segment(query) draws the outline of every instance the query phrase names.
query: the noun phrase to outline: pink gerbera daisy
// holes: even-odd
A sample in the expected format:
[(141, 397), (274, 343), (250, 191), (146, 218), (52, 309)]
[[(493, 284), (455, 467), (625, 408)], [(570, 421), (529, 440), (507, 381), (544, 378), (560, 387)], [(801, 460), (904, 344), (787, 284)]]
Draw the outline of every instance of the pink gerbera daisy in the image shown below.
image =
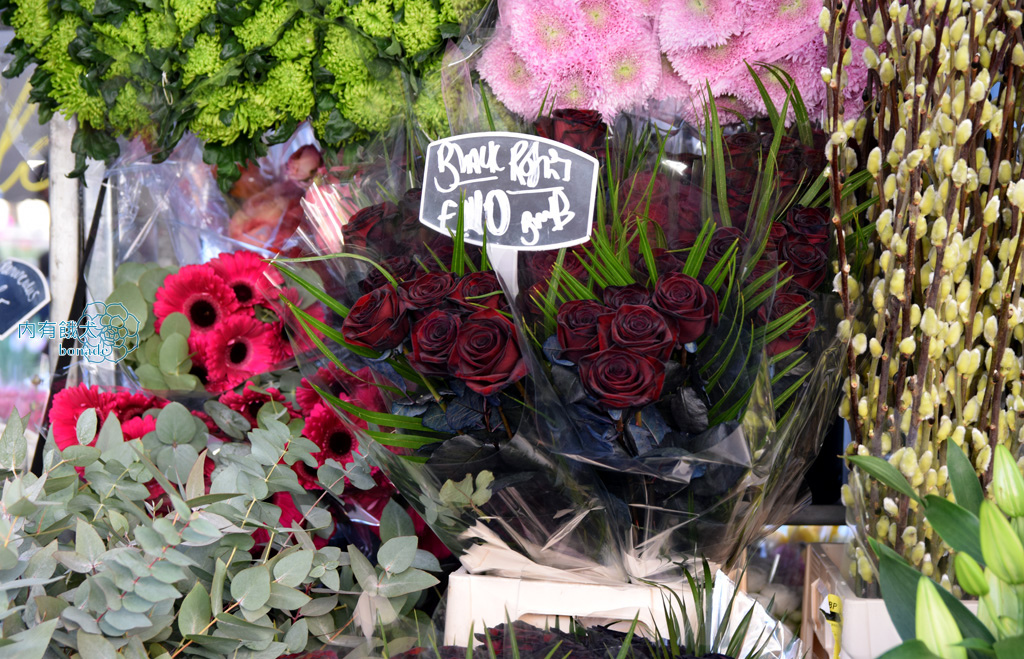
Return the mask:
[(283, 285), (283, 277), (277, 270), (271, 267), (256, 253), (249, 251), (240, 251), (232, 253), (224, 253), (207, 263), (224, 281), (233, 291), (238, 302), (242, 306), (251, 307), (261, 302), (266, 296), (266, 290)]
[[(366, 366), (351, 375), (344, 372), (332, 363), (325, 367), (318, 369), (315, 379), (317, 386), (335, 395), (351, 401), (362, 409), (381, 412), (386, 411), (384, 402), (371, 370)], [(314, 390), (311, 381), (303, 378), (295, 393), (297, 406), (304, 411), (312, 410), (316, 405), (321, 403), (321, 396)]]
[[(341, 419), (333, 409), (322, 403), (317, 403), (307, 416), (302, 434), (321, 449), (311, 454), (317, 462), (318, 467), (323, 465), (329, 458), (343, 465), (353, 462), (353, 453), (361, 453), (358, 439), (348, 424)], [(300, 483), (307, 489), (322, 489), (317, 479), (316, 469), (311, 469), (299, 460), (293, 466)], [(365, 422), (357, 421), (357, 425), (365, 428)]]
[(202, 334), (212, 332), (224, 319), (238, 310), (238, 304), (234, 292), (217, 274), (209, 265), (190, 265), (182, 268), (176, 273), (168, 276), (161, 287), (157, 290), (153, 310), (155, 318), (154, 328), (159, 331), (163, 319), (175, 312), (182, 313), (188, 318), (192, 328), (192, 333)]
[(254, 375), (270, 370), (274, 364), (274, 341), (273, 326), (246, 315), (236, 314), (225, 319), (211, 335), (207, 347), (207, 367), (213, 379), (226, 381), (229, 387), (233, 387)]
[(744, 27), (737, 12), (735, 0), (663, 0), (656, 19), (656, 29), (663, 50), (668, 51), (689, 49), (723, 44), (730, 38), (740, 33)]
[[(274, 334), (277, 339), (274, 345), (276, 361), (284, 361), (294, 357), (293, 344), (300, 354), (313, 350), (316, 346), (308, 336), (296, 315), (283, 301), (279, 301), (272, 306), (279, 319), (274, 324)], [(301, 296), (297, 290), (292, 288), (280, 289), (280, 298), (285, 298), (293, 305), (297, 306), (306, 314), (321, 322), (325, 322), (326, 318), (324, 307), (320, 304), (315, 302), (305, 307), (300, 307), (302, 301)], [(321, 339), (323, 334), (314, 328), (310, 327)]]
[(140, 439), (150, 432), (156, 431), (156, 418), (154, 415), (144, 416), (136, 417), (122, 423), (121, 427), (124, 440)]

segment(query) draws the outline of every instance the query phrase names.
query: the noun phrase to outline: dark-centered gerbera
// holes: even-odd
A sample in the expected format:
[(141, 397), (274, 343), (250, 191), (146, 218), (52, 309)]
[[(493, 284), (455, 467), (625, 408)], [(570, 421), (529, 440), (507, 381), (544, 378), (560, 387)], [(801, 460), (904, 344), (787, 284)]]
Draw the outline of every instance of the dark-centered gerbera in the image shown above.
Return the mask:
[(273, 343), (276, 339), (271, 330), (272, 325), (260, 321), (243, 313), (229, 316), (210, 334), (207, 346), (207, 368), (212, 379), (225, 381), (228, 387), (236, 386), (253, 375), (271, 370), (275, 363)]
[(193, 333), (203, 334), (211, 332), (226, 318), (237, 311), (239, 307), (234, 291), (207, 265), (190, 265), (167, 277), (162, 287), (157, 290), (153, 310), (155, 318), (154, 327), (158, 332), (164, 318), (175, 312), (180, 312), (188, 318)]
[(250, 307), (263, 302), (269, 292), (283, 284), (283, 276), (269, 265), (256, 253), (249, 251), (240, 251), (232, 253), (224, 253), (207, 263), (234, 292), (236, 299), (240, 305)]

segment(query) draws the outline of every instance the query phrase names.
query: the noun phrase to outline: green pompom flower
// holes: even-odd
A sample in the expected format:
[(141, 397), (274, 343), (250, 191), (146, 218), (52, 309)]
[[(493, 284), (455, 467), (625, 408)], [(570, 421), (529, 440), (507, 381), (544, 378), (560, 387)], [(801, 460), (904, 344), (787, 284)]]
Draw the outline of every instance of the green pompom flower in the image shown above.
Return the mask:
[(396, 0), (396, 10), (404, 8), (404, 16), (401, 22), (395, 23), (394, 30), (396, 36), (409, 56), (413, 56), (436, 47), (440, 42), (440, 16), (433, 6), (430, 0)]
[(187, 51), (187, 57), (183, 65), (183, 81), (186, 86), (199, 76), (212, 75), (221, 69), (224, 64), (220, 57), (221, 50), (223, 46), (220, 37), (203, 34), (197, 34), (193, 48)]

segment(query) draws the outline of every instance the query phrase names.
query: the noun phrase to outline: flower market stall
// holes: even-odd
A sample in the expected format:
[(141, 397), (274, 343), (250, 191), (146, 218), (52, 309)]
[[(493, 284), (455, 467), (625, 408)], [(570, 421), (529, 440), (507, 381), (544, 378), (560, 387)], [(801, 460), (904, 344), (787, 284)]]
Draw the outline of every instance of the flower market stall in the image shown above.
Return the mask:
[[(64, 0), (0, 0), (4, 78), (27, 80), (25, 96), (49, 134), (49, 271), (19, 259), (0, 261), (0, 330), (46, 344), (46, 402), (10, 413), (0, 435), (0, 654), (21, 657), (504, 657), (817, 658), (1024, 656), (1020, 369), (1021, 92), (1024, 50), (1020, 1), (680, 0)], [(21, 112), (4, 94), (0, 111)]]

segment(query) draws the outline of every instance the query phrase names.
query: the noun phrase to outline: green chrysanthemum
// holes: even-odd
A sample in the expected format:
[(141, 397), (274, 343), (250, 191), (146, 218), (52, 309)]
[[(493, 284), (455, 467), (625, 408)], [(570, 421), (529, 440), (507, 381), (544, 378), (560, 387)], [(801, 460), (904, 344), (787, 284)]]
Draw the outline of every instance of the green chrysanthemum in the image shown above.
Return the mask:
[(442, 22), (460, 24), (466, 20), (474, 13), (478, 11), (486, 4), (486, 0), (441, 0), (440, 7), (440, 14)]
[(111, 124), (127, 135), (134, 135), (152, 127), (152, 119), (148, 109), (141, 105), (138, 99), (138, 93), (134, 85), (128, 84), (119, 89), (114, 105), (110, 111), (110, 120)]
[(216, 10), (216, 0), (170, 0), (170, 4), (179, 30), (183, 33), (187, 32), (196, 26), (208, 15), (212, 13)]
[(282, 26), (294, 15), (297, 10), (288, 0), (263, 0), (253, 16), (244, 21), (241, 26), (235, 27), (234, 32), (242, 46), (247, 50), (252, 50), (259, 47), (267, 46), (275, 42)]
[(220, 70), (223, 65), (220, 55), (222, 48), (222, 44), (219, 36), (213, 36), (205, 34), (197, 34), (193, 48), (187, 51), (187, 58), (183, 64), (183, 82), (187, 85), (200, 76), (213, 74)]
[(345, 95), (341, 102), (343, 115), (359, 127), (372, 133), (386, 130), (390, 125), (391, 118), (398, 114), (404, 101), (403, 85), (399, 72), (395, 68), (390, 76), (382, 80), (370, 79), (350, 84), (345, 88)]
[(82, 87), (79, 78), (87, 73), (86, 68), (72, 61), (67, 51), (70, 44), (76, 37), (77, 28), (83, 24), (77, 16), (68, 14), (64, 16), (53, 28), (50, 39), (40, 50), (43, 68), (51, 74), (50, 80), (52, 87), (50, 95), (56, 102), (62, 114), (69, 118), (77, 114), (79, 121), (96, 128), (102, 128), (105, 124), (106, 107), (101, 97), (88, 95)]
[(162, 50), (170, 48), (176, 45), (178, 41), (178, 31), (175, 23), (167, 13), (150, 11), (145, 13), (144, 18), (146, 29), (146, 34), (150, 45), (155, 49)]
[(229, 144), (239, 137), (240, 133), (238, 122), (233, 119), (226, 125), (222, 119), (222, 112), (234, 113), (236, 107), (244, 95), (244, 88), (236, 83), (223, 86), (208, 85), (202, 89), (193, 97), (200, 111), (189, 125), (190, 130), (205, 141), (225, 144)]
[(394, 32), (408, 55), (413, 56), (437, 46), (440, 42), (440, 17), (430, 0), (396, 0), (395, 6), (396, 10), (404, 8), (404, 16), (402, 21), (394, 24)]
[(122, 23), (120, 27), (115, 27), (109, 23), (96, 22), (92, 25), (96, 32), (113, 40), (133, 53), (144, 54), (146, 49), (146, 31), (144, 19), (139, 14), (129, 14)]
[(354, 31), (341, 25), (330, 25), (326, 32), (321, 58), (321, 65), (335, 77), (337, 84), (346, 84), (352, 82), (366, 80), (368, 73), (366, 62), (377, 53), (371, 42)]
[(382, 38), (391, 37), (394, 25), (393, 14), (391, 2), (384, 0), (365, 0), (347, 8), (346, 15), (356, 26), (370, 36)]
[(413, 112), (422, 130), (432, 139), (438, 139), (450, 136), (450, 126), (441, 88), (441, 76), (439, 59), (428, 64), (427, 72), (421, 83), (421, 88), (413, 104)]
[(9, 16), (10, 25), (15, 29), (17, 36), (21, 39), (33, 50), (38, 49), (50, 34), (51, 30), (48, 8), (48, 2), (44, 0), (23, 0), (14, 4), (14, 10)]
[(281, 60), (292, 60), (301, 58), (310, 57), (315, 53), (317, 43), (316, 24), (314, 20), (307, 16), (303, 16), (296, 20), (292, 27), (282, 34), (280, 40), (271, 47), (271, 54)]

